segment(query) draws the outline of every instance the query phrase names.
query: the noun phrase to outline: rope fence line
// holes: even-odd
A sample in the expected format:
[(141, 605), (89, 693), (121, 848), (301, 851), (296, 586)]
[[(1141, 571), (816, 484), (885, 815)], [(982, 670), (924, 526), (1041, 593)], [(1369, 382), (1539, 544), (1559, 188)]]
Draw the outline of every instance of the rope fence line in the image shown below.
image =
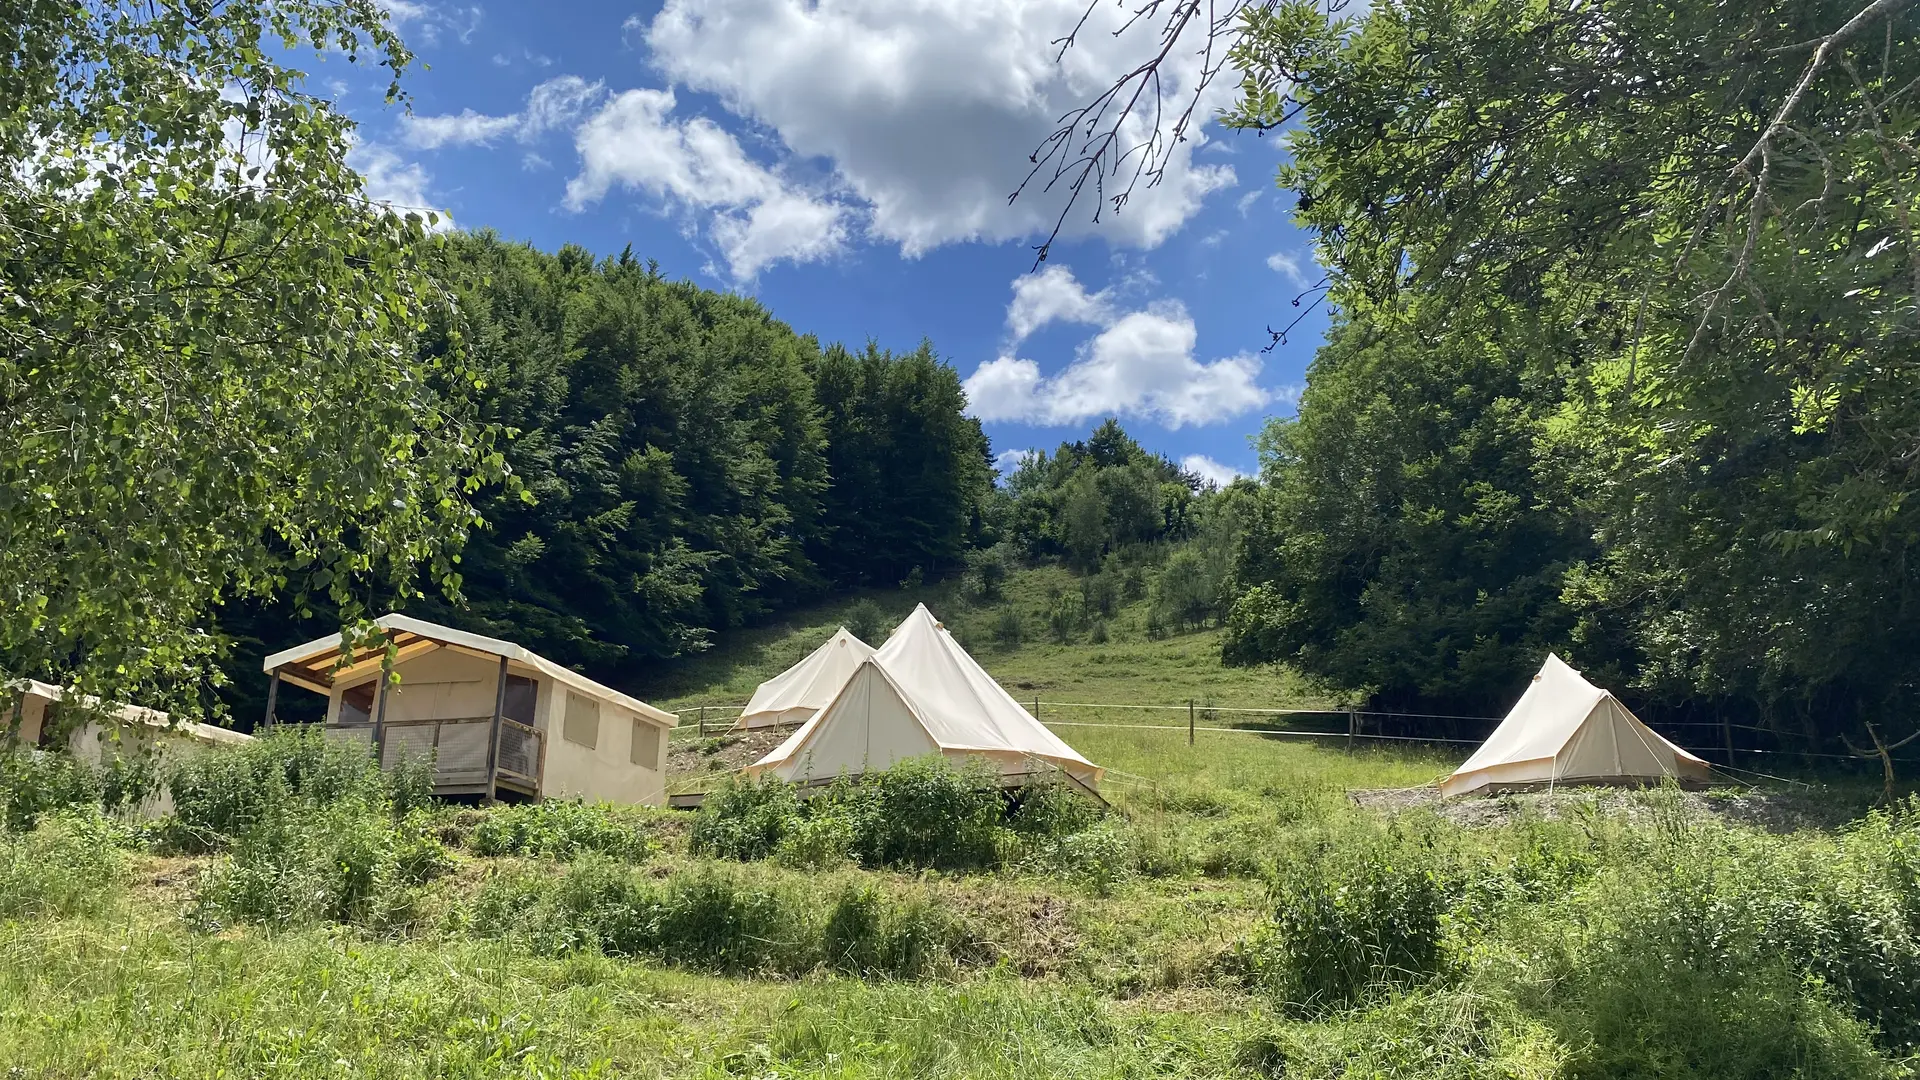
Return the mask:
[[(1361, 719), (1425, 719), (1466, 721), (1497, 725), (1502, 717), (1360, 709), (1222, 706), (1208, 705), (1195, 700), (1184, 704), (1134, 704), (1049, 701), (1037, 698), (1023, 704), (1047, 727), (1083, 727), (1121, 730), (1188, 731), (1190, 745), (1197, 732), (1250, 734), (1281, 737), (1346, 739), (1350, 748), (1358, 741), (1382, 741), (1444, 745), (1476, 746), (1483, 740), (1412, 734), (1388, 735), (1360, 731)], [(1047, 719), (1041, 715), (1044, 708), (1188, 712), (1188, 725), (1125, 724)], [(745, 710), (745, 705), (690, 706), (678, 712), (682, 723), (670, 732), (670, 737), (701, 738), (726, 734)], [(1345, 717), (1347, 729), (1326, 731), (1198, 724), (1198, 719), (1223, 713), (1244, 715)], [(1863, 762), (1859, 755), (1732, 746), (1730, 742), (1723, 748), (1730, 761), (1734, 754)], [(1709, 728), (1724, 732), (1737, 731), (1753, 732), (1775, 738), (1785, 735), (1814, 741), (1815, 737), (1802, 732), (1782, 731), (1721, 721), (1675, 721), (1658, 725), (1667, 728)], [(1919, 758), (1893, 758), (1896, 764), (1914, 764)]]

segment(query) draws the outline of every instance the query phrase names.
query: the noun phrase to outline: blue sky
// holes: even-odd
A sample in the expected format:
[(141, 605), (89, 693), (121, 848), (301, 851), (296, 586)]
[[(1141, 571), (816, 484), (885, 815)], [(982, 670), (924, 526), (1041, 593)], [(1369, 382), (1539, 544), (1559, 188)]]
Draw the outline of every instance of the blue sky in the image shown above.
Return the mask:
[[(1280, 144), (1208, 125), (1179, 149), (1161, 184), (1095, 224), (1090, 201), (1075, 208), (1043, 271), (1031, 274), (1032, 250), (1060, 206), (1043, 192), (1005, 202), (1058, 113), (1094, 94), (1153, 43), (1150, 35), (1111, 36), (1105, 4), (1062, 64), (1049, 47), (1084, 11), (1083, 0), (658, 0), (636, 4), (382, 1), (423, 64), (410, 72), (411, 115), (382, 105), (377, 79), (329, 59), (312, 73), (362, 125), (356, 158), (376, 198), (446, 210), (461, 228), (488, 227), (549, 250), (569, 241), (606, 255), (628, 246), (670, 275), (754, 296), (796, 329), (830, 340), (911, 349), (925, 336), (960, 373), (998, 454), (1059, 444), (1113, 414), (1148, 447), (1218, 475), (1255, 468), (1248, 437), (1271, 415), (1288, 415), (1326, 321), (1311, 313), (1287, 343), (1263, 355), (1267, 327), (1294, 319), (1293, 298), (1318, 276), (1307, 236), (1290, 223), (1291, 199), (1273, 187)], [(1205, 114), (1230, 99), (1230, 78), (1210, 89)], [(1170, 73), (1177, 88), (1194, 74), (1184, 59)]]

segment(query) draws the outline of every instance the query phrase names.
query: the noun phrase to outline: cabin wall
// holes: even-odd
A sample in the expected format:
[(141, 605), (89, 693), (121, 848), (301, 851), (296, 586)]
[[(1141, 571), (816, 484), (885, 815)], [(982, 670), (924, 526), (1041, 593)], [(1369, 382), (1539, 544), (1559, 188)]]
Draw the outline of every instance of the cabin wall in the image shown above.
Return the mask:
[[(445, 649), (439, 649), (401, 662), (397, 668), (401, 680), (387, 690), (387, 720), (491, 718), (498, 690), (499, 661)], [(334, 687), (329, 699), (327, 723), (339, 723), (342, 694), (351, 687), (375, 683), (377, 712), (378, 671), (348, 684)], [(531, 671), (511, 664), (509, 674), (534, 675)]]
[(665, 800), (665, 762), (668, 739), (666, 730), (644, 719), (638, 722), (658, 732), (657, 748), (649, 765), (631, 762), (636, 726), (636, 714), (603, 700), (598, 701), (599, 717), (597, 744), (590, 748), (568, 739), (564, 728), (569, 688), (555, 684), (552, 695), (542, 705), (543, 728), (547, 741), (542, 793), (549, 798), (579, 798), (623, 803), (661, 805)]

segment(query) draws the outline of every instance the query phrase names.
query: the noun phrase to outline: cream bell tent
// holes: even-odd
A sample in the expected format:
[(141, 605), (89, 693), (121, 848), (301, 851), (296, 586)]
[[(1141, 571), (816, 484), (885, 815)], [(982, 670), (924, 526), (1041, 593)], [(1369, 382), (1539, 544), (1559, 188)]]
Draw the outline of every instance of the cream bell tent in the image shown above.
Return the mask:
[(921, 604), (873, 655), (860, 663), (832, 700), (774, 750), (746, 770), (751, 774), (769, 773), (794, 783), (822, 782), (886, 768), (898, 760), (939, 752), (955, 761), (979, 756), (995, 763), (1007, 785), (1022, 783), (1029, 776), (1063, 773), (1088, 791), (1096, 790), (1103, 770), (1086, 760), (1034, 718), (979, 666)]
[(759, 685), (733, 729), (741, 730), (801, 723), (831, 701), (864, 660), (872, 656), (875, 650), (842, 627), (825, 643), (787, 670)]
[(1489, 789), (1570, 783), (1650, 783), (1669, 777), (1684, 781), (1706, 781), (1709, 777), (1709, 765), (1650, 730), (1609, 692), (1593, 685), (1552, 653), (1503, 722), (1459, 769), (1441, 783), (1442, 795), (1453, 796)]

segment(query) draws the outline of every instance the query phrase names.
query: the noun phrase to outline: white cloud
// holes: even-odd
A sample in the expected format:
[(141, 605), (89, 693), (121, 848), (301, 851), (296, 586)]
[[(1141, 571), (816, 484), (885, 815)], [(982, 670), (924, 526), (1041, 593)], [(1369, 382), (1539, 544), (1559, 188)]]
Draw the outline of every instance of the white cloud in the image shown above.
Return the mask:
[(1037, 455), (1040, 451), (1030, 448), (1004, 450), (994, 457), (994, 465), (1003, 478), (1018, 470), (1029, 459)]
[[(1103, 329), (1077, 349), (1075, 359), (1056, 375), (1045, 377), (1036, 361), (1008, 354), (980, 364), (965, 383), (970, 414), (984, 421), (1018, 421), (1050, 425), (1075, 424), (1103, 414), (1151, 418), (1171, 428), (1217, 422), (1241, 415), (1268, 403), (1271, 394), (1256, 383), (1262, 366), (1258, 358), (1247, 353), (1203, 363), (1194, 357), (1198, 331), (1189, 313), (1178, 301), (1162, 301), (1119, 315), (1107, 308), (1081, 320), (1097, 322)], [(1048, 296), (1086, 296), (1063, 266), (1064, 281), (1048, 285)], [(1016, 281), (1016, 296), (1008, 312), (1012, 324), (1016, 310), (1027, 311)]]
[(1183, 458), (1180, 464), (1183, 469), (1198, 476), (1203, 480), (1223, 488), (1237, 478), (1248, 474), (1232, 466), (1220, 462), (1205, 455), (1193, 454)]
[(737, 281), (749, 281), (764, 267), (782, 259), (803, 262), (825, 258), (844, 248), (848, 235), (848, 208), (803, 190), (747, 156), (735, 137), (704, 116), (680, 121), (672, 116), (677, 101), (672, 91), (630, 90), (611, 99), (576, 131), (576, 144), (581, 156), (581, 172), (567, 185), (566, 206), (577, 210), (602, 198), (615, 186), (638, 188), (681, 208), (710, 213), (709, 233), (722, 251), (731, 274)]
[(464, 44), (470, 41), (484, 16), (480, 6), (439, 5), (418, 0), (377, 0), (378, 5), (386, 12), (393, 27), (405, 31), (426, 45), (438, 45), (443, 34), (451, 35)]
[[(1112, 35), (1128, 11), (1111, 4), (1096, 5), (1075, 47), (1057, 64), (1053, 43), (1087, 11), (1085, 0), (669, 0), (652, 20), (629, 19), (627, 32), (643, 32), (655, 66), (676, 84), (717, 95), (731, 112), (767, 128), (793, 156), (828, 161), (842, 185), (870, 208), (869, 233), (914, 256), (951, 241), (1028, 238), (1050, 230), (1066, 195), (1032, 188), (1010, 207), (1006, 200), (1030, 167), (1026, 155), (1052, 131), (1059, 115), (1093, 97), (1158, 45), (1152, 32)], [(1103, 235), (1113, 243), (1152, 248), (1185, 224), (1208, 195), (1235, 182), (1230, 166), (1193, 164), (1192, 154), (1208, 137), (1199, 129), (1177, 146), (1162, 185), (1140, 185), (1119, 214), (1108, 205), (1101, 225), (1090, 222), (1099, 195), (1091, 190), (1065, 221), (1065, 236)], [(1169, 103), (1189, 96), (1199, 59), (1180, 49), (1164, 71)], [(1195, 114), (1203, 120), (1232, 95), (1234, 79), (1218, 81)], [(1137, 122), (1121, 140), (1137, 143), (1147, 130)]]
[(452, 228), (451, 215), (439, 206), (429, 191), (430, 176), (418, 162), (406, 162), (391, 150), (374, 144), (361, 143), (349, 152), (348, 164), (365, 177), (365, 194), (369, 201), (401, 214), (416, 212), (424, 216), (430, 211), (439, 214), (438, 222), (428, 227), (436, 231)]
[(402, 139), (409, 145), (421, 149), (434, 149), (450, 145), (488, 145), (497, 138), (512, 137), (525, 143), (551, 130), (573, 125), (606, 93), (603, 82), (589, 83), (576, 75), (562, 75), (533, 87), (523, 110), (504, 116), (485, 115), (466, 108), (460, 114), (431, 116), (404, 115), (401, 120)]
[(522, 157), (522, 169), (529, 172), (540, 171), (551, 167), (551, 162), (539, 154), (528, 150)]
[(1241, 216), (1246, 217), (1266, 192), (1262, 189), (1257, 188), (1242, 195), (1236, 202), (1236, 207)]
[(1036, 274), (1025, 274), (1013, 281), (1014, 296), (1007, 312), (1007, 323), (1015, 345), (1030, 335), (1053, 321), (1100, 324), (1111, 319), (1108, 289), (1090, 295), (1065, 265), (1053, 264)]
[(1307, 288), (1312, 284), (1312, 280), (1304, 269), (1300, 258), (1284, 252), (1275, 252), (1267, 258), (1266, 263), (1270, 269), (1285, 276), (1294, 285), (1299, 288)]

